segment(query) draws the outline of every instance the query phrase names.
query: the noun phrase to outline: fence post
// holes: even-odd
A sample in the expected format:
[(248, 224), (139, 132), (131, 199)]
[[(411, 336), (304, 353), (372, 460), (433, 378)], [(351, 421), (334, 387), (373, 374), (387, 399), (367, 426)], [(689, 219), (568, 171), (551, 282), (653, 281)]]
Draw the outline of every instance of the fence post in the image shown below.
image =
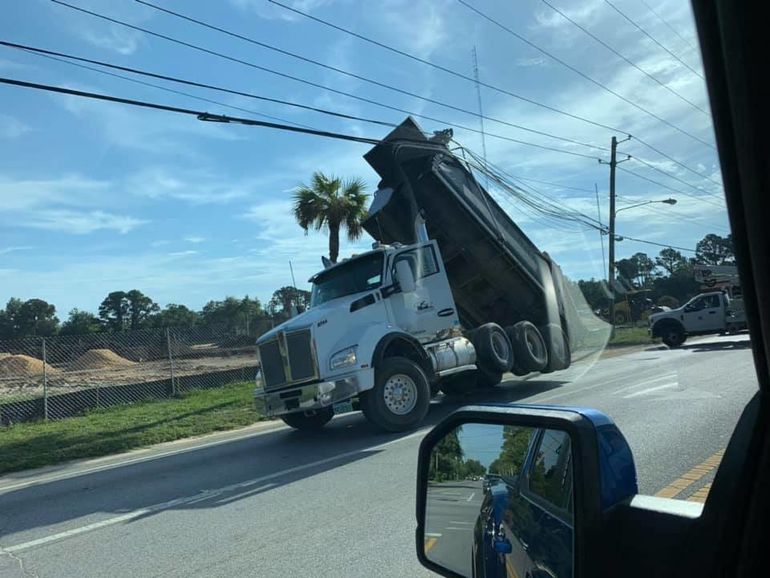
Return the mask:
[(48, 394), (47, 371), (47, 360), (46, 341), (45, 337), (42, 337), (42, 350), (43, 372), (43, 406), (44, 420), (47, 421), (49, 417), (48, 406)]
[(170, 330), (167, 326), (166, 331), (167, 347), (168, 353), (168, 357), (170, 365), (171, 387), (172, 396), (176, 396), (176, 388), (174, 370), (174, 364), (171, 346)]

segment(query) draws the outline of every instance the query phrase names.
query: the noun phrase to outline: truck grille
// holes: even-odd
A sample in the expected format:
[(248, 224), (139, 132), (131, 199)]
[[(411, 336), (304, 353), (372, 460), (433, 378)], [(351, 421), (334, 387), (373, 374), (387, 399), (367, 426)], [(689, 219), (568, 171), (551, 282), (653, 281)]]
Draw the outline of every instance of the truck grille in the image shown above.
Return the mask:
[(317, 376), (317, 369), (311, 342), (311, 334), (309, 329), (286, 333), (279, 333), (276, 338), (259, 346), (262, 369), (266, 389), (276, 389), (284, 385), (310, 380)]

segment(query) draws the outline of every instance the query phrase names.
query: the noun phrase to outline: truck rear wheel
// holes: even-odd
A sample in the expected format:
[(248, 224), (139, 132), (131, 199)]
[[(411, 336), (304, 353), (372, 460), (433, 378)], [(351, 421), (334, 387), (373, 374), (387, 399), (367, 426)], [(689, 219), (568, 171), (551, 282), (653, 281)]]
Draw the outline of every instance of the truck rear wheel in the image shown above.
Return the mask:
[(332, 407), (322, 409), (304, 412), (299, 412), (282, 415), (281, 418), (286, 424), (295, 429), (302, 431), (317, 431), (323, 428), (334, 416)]
[(414, 428), (422, 421), (428, 411), (430, 400), (430, 388), (425, 373), (415, 362), (403, 357), (384, 358), (376, 369), (374, 387), (361, 395), (361, 409), (368, 420), (380, 428), (388, 431), (397, 432)]
[(506, 330), (513, 347), (514, 358), (513, 373), (517, 375), (524, 375), (531, 372), (542, 371), (548, 362), (548, 354), (544, 340), (539, 330), (530, 321), (520, 321)]
[(498, 371), (502, 372), (509, 371), (513, 364), (515, 358), (510, 340), (503, 329), (498, 325), (494, 323), (486, 323), (473, 331), (471, 340), (477, 351), (479, 364), (482, 365), (490, 371)]
[[(548, 355), (548, 362), (545, 367), (540, 371), (543, 373), (550, 373), (554, 371), (566, 369), (571, 365), (571, 352), (568, 335), (556, 324), (550, 324), (540, 328), (540, 332), (544, 339), (546, 344)], [(554, 348), (552, 344), (553, 334), (557, 336), (557, 344)]]

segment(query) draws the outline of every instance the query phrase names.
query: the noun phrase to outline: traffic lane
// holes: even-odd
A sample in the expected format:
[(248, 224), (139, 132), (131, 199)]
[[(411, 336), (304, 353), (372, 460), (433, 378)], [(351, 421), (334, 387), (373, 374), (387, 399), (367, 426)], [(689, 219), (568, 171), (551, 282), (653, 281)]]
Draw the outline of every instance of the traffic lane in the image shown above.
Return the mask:
[(579, 367), (567, 371), (572, 373), (581, 372), (567, 387), (530, 397), (527, 401), (591, 407), (605, 412), (617, 423), (630, 445), (636, 462), (640, 493), (654, 494), (687, 471), (725, 448), (745, 406), (758, 389), (748, 335), (728, 336), (701, 339), (675, 350), (644, 351), (600, 361), (586, 370)]
[(168, 509), (158, 515), (143, 517), (16, 553), (30, 571), (42, 578), (64, 576), (100, 577), (167, 576), (192, 577), (245, 576), (301, 576), (358, 577), (363, 575), (380, 576), (434, 576), (419, 564), (415, 555), (415, 475), (419, 440), (417, 436), (397, 441), (371, 456), (288, 483), (246, 488), (223, 495), (206, 497), (195, 503)]
[(483, 498), (482, 481), (460, 481), (431, 485), (428, 490), (426, 504), (426, 535), (425, 548), (428, 558), (461, 574), (469, 576), (471, 572), (471, 557), (474, 527), (479, 515)]
[[(134, 511), (219, 488), (234, 486), (320, 461), (329, 460), (317, 467), (292, 475), (292, 479), (341, 466), (352, 461), (367, 459), (374, 446), (400, 439), (414, 433), (384, 434), (367, 422), (359, 412), (336, 417), (321, 433), (299, 432), (286, 427), (260, 432), (210, 447), (188, 448), (179, 453), (124, 465), (117, 464), (105, 470), (8, 491), (0, 490), (0, 547), (10, 546), (67, 530), (70, 525), (80, 526), (99, 522), (121, 513)], [(431, 409), (420, 431), (426, 431), (451, 412), (465, 404), (464, 399), (444, 399), (431, 404)], [(531, 387), (525, 386), (512, 397), (523, 399), (543, 388), (559, 387), (563, 382), (548, 380)]]

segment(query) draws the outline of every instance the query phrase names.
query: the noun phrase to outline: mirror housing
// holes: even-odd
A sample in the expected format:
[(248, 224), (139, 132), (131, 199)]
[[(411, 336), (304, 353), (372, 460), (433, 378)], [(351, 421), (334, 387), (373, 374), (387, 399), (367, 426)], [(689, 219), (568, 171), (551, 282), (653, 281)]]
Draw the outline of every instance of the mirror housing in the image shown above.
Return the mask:
[(396, 275), (396, 279), (402, 292), (405, 293), (413, 293), (416, 289), (416, 284), (413, 272), (409, 263), (405, 260), (396, 261), (395, 267)]
[[(618, 504), (629, 502), (638, 492), (635, 467), (631, 450), (622, 434), (612, 420), (602, 413), (592, 409), (530, 405), (487, 405), (465, 407), (447, 417), (429, 432), (420, 444), (418, 465), (416, 512), (417, 521), (416, 546), (418, 559), (427, 568), (444, 576), (456, 577), (460, 575), (430, 559), (427, 554), (426, 517), (430, 460), (436, 445), (457, 428), (466, 424), (487, 424), (557, 430), (569, 434), (572, 450), (573, 470), (573, 518), (574, 536), (572, 577), (599, 575), (603, 558), (598, 553), (603, 543), (599, 542), (601, 520), (606, 512)], [(505, 541), (495, 544), (495, 551), (502, 555), (509, 554)]]

